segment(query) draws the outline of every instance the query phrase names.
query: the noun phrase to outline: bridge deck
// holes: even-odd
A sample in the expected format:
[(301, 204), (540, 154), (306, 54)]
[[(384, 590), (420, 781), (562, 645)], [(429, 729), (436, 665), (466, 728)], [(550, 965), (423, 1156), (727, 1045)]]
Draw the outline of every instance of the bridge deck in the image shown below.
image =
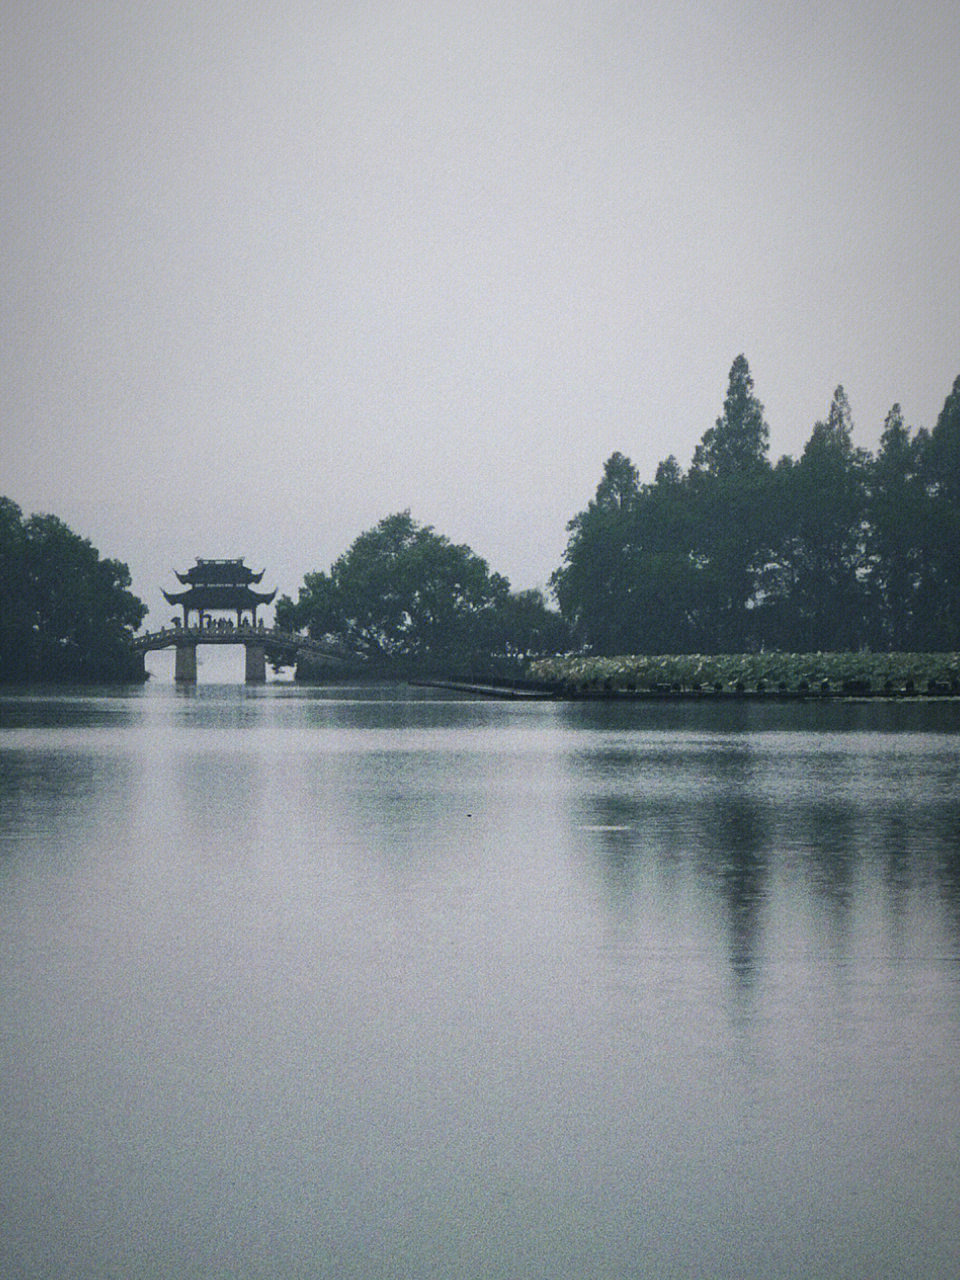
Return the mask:
[(292, 662), (298, 653), (335, 661), (351, 661), (349, 656), (302, 635), (277, 628), (237, 626), (227, 622), (216, 623), (205, 627), (169, 627), (135, 637), (133, 645), (136, 650), (143, 653), (160, 650), (181, 644), (208, 645), (262, 644), (267, 649), (289, 655)]

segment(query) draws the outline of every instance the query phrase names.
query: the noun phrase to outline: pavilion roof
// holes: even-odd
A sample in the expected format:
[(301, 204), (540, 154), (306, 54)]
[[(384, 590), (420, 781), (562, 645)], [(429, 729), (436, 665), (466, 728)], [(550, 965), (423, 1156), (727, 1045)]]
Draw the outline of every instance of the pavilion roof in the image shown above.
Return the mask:
[(182, 584), (196, 586), (242, 586), (261, 582), (264, 571), (254, 572), (245, 565), (242, 557), (231, 559), (205, 559), (197, 558), (195, 565), (183, 573), (175, 570), (175, 575)]
[(266, 605), (272, 602), (276, 595), (276, 589), (269, 592), (257, 592), (245, 585), (232, 585), (216, 584), (212, 585), (191, 586), (183, 592), (161, 592), (167, 602), (173, 605), (181, 605), (188, 609), (238, 610)]

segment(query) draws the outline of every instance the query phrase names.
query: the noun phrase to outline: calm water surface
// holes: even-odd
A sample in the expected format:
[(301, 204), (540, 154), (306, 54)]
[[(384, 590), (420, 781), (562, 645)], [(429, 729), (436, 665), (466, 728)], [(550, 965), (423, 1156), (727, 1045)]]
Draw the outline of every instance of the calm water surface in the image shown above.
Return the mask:
[(0, 1275), (6, 1280), (380, 1278), (501, 1280), (645, 1277), (953, 1279), (960, 1273), (960, 714), (958, 704), (769, 706), (529, 705), (445, 699), (401, 689), (319, 691), (203, 685), (189, 695), (159, 683), (126, 695), (0, 695)]

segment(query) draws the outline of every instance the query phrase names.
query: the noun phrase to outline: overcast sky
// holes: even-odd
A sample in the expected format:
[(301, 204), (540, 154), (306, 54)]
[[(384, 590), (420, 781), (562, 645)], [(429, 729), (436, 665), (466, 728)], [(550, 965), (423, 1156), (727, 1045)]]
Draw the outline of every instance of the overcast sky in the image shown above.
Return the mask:
[(616, 0), (347, 0), (6, 2), (0, 11), (3, 193), (0, 490), (25, 510), (54, 512), (108, 555), (127, 561), (156, 626), (171, 615), (157, 591), (198, 556), (240, 556), (293, 596), (307, 570), (327, 568), (361, 531), (401, 508), (458, 542), (467, 542), (518, 588), (545, 585), (566, 544), (565, 524), (592, 496), (609, 453), (627, 452), (647, 480), (670, 452), (685, 466), (720, 410), (733, 357), (746, 354), (771, 428), (772, 454), (798, 453), (842, 381), (852, 404), (857, 443), (873, 448), (895, 400), (912, 426), (932, 426), (960, 368), (960, 235), (958, 231), (960, 8), (956, 3), (812, 3)]

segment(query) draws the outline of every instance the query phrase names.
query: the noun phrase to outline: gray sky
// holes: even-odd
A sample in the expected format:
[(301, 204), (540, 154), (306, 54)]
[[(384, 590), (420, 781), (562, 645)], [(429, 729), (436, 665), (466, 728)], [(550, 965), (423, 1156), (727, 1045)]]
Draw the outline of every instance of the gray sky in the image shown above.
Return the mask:
[(517, 588), (544, 585), (566, 544), (565, 523), (591, 498), (607, 455), (623, 450), (647, 480), (669, 452), (687, 466), (696, 443), (720, 412), (731, 361), (745, 352), (770, 424), (773, 454), (798, 453), (841, 381), (852, 403), (857, 443), (873, 448), (894, 400), (912, 426), (932, 426), (960, 368), (960, 236), (958, 232), (960, 9), (956, 3), (766, 3), (448, 0), (6, 2), (0, 20), (3, 191), (0, 491), (29, 511), (50, 511), (129, 566), (155, 626), (170, 615), (158, 592), (197, 556), (240, 555), (294, 596), (305, 571), (327, 567), (363, 529), (400, 508), (483, 556)]

